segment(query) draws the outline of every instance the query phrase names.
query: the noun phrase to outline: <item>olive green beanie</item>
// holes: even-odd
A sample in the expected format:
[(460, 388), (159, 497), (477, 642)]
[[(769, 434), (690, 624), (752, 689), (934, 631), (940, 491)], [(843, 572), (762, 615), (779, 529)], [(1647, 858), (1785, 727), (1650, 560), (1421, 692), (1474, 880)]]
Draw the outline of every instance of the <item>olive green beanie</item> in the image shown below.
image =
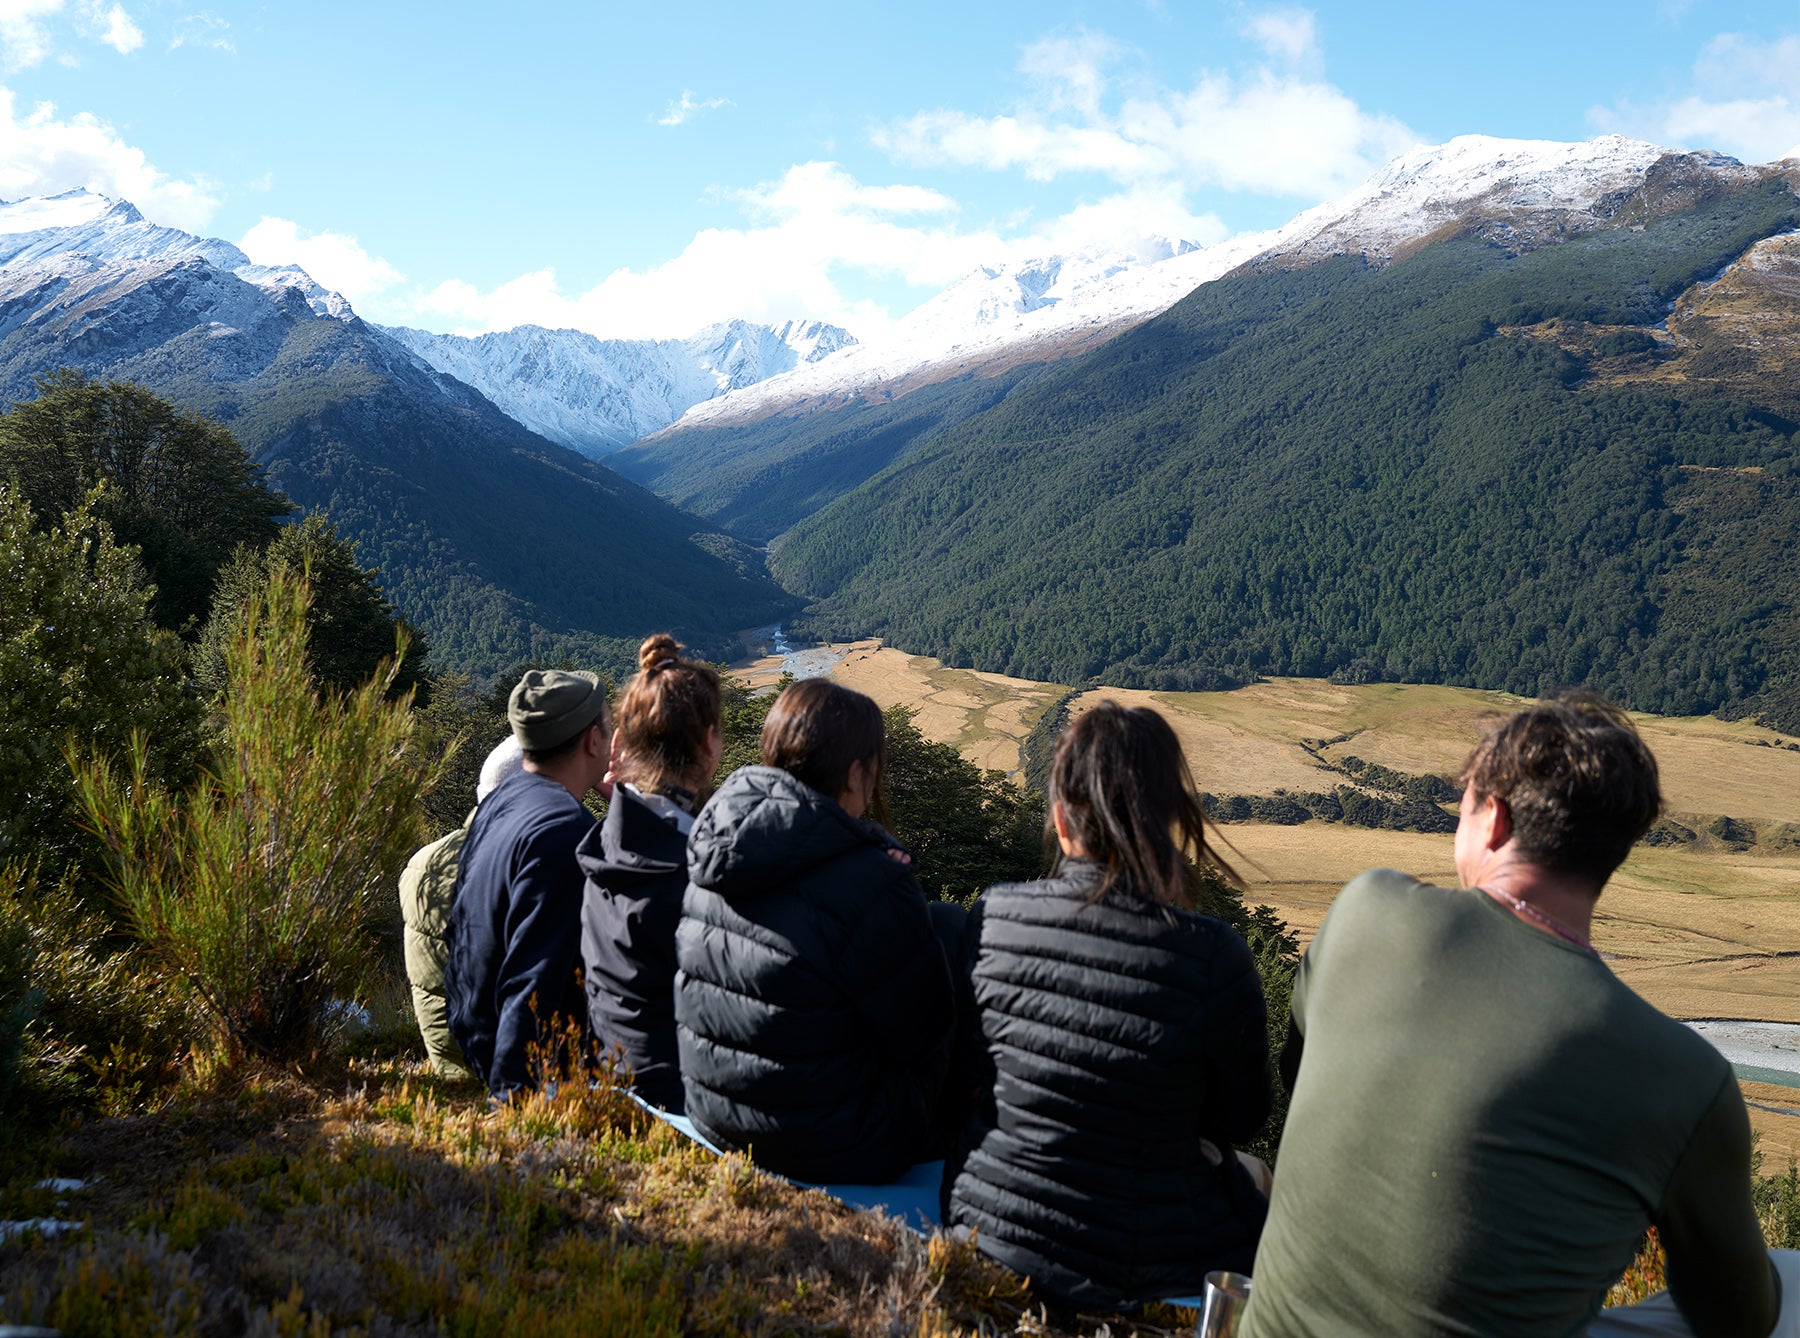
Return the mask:
[(586, 671), (542, 670), (528, 670), (511, 692), (507, 714), (514, 736), (524, 751), (539, 752), (551, 750), (575, 737), (601, 717), (606, 708), (605, 692), (598, 674)]

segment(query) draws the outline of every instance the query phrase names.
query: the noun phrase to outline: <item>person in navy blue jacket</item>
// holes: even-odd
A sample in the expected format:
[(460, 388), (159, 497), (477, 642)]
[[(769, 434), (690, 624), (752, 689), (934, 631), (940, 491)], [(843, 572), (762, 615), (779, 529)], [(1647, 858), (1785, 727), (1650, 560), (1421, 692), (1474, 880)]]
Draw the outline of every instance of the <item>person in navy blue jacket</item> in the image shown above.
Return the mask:
[(559, 1034), (571, 1023), (585, 1030), (587, 1012), (580, 971), (580, 915), (583, 881), (574, 851), (596, 822), (581, 802), (591, 790), (606, 792), (611, 729), (602, 681), (593, 673), (534, 669), (523, 676), (509, 699), (509, 721), (524, 753), (524, 769), (501, 784), (479, 806), (464, 844), (449, 922), (445, 988), (450, 1028), (472, 1069), (496, 1097), (505, 1100), (534, 1083), (531, 1047)]

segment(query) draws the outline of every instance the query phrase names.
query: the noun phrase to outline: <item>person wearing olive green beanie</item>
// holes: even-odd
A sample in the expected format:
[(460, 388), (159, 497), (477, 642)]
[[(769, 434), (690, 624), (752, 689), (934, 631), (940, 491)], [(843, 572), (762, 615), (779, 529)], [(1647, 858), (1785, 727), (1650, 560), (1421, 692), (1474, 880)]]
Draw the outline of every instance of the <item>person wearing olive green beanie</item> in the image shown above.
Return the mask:
[(468, 1064), (496, 1097), (504, 1100), (534, 1085), (530, 1049), (571, 1023), (585, 1028), (587, 1009), (580, 974), (580, 919), (583, 879), (574, 852), (595, 821), (581, 802), (591, 790), (606, 794), (611, 730), (604, 685), (596, 673), (531, 669), (516, 684), (509, 701), (508, 719), (525, 758), (522, 771), (503, 782), (478, 806), (462, 850), (449, 924), (445, 987), (450, 1029)]

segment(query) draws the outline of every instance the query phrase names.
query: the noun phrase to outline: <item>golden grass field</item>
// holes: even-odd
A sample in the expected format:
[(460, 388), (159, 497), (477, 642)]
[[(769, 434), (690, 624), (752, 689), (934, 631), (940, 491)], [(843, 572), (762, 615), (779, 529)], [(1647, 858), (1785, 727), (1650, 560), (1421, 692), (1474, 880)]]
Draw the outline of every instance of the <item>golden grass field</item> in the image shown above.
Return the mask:
[[(1800, 847), (1771, 849), (1785, 824), (1800, 824), (1800, 753), (1783, 746), (1798, 741), (1746, 722), (1644, 716), (1639, 725), (1659, 759), (1670, 815), (1699, 832), (1711, 816), (1727, 815), (1756, 824), (1764, 839), (1747, 851), (1735, 852), (1704, 836), (1692, 847), (1637, 848), (1600, 903), (1595, 940), (1621, 978), (1673, 1016), (1740, 1018), (1800, 1023)], [(1280, 679), (1229, 692), (1163, 693), (1102, 689), (1083, 694), (1075, 710), (1104, 698), (1154, 706), (1175, 726), (1200, 788), (1221, 794), (1330, 789), (1344, 778), (1322, 767), (1302, 743), (1333, 762), (1352, 755), (1399, 770), (1453, 775), (1488, 717), (1522, 703), (1505, 694), (1427, 685), (1338, 686), (1315, 680)], [(887, 705), (910, 705), (923, 733), (954, 745), (983, 767), (1017, 770), (1020, 743), (1064, 687), (956, 669), (869, 640), (836, 647), (835, 678)], [(1314, 821), (1290, 828), (1245, 822), (1217, 828), (1254, 901), (1272, 904), (1302, 936), (1309, 939), (1342, 883), (1366, 868), (1388, 865), (1433, 881), (1454, 881), (1450, 837), (1372, 830)], [(764, 659), (739, 671), (772, 682), (780, 663)]]
[[(1700, 832), (1710, 817), (1728, 815), (1757, 825), (1762, 842), (1740, 853), (1704, 837), (1692, 847), (1638, 848), (1614, 878), (1599, 906), (1594, 940), (1620, 978), (1664, 1011), (1682, 1018), (1734, 1018), (1800, 1023), (1800, 847), (1769, 848), (1785, 824), (1800, 824), (1800, 753), (1782, 746), (1797, 740), (1745, 722), (1639, 716), (1639, 726), (1659, 760), (1669, 816)], [(1158, 693), (1106, 688), (1082, 694), (1074, 711), (1106, 698), (1156, 708), (1178, 732), (1199, 788), (1221, 794), (1330, 789), (1345, 778), (1318, 763), (1354, 756), (1401, 771), (1454, 776), (1486, 719), (1524, 703), (1506, 694), (1428, 685), (1341, 685), (1283, 678), (1224, 693)], [(1020, 767), (1019, 745), (1065, 687), (952, 668), (868, 640), (825, 648), (838, 658), (832, 676), (887, 706), (906, 704), (925, 735), (954, 745), (978, 765), (1013, 772)], [(1388, 866), (1440, 883), (1455, 883), (1451, 837), (1375, 830), (1314, 821), (1290, 827), (1245, 822), (1212, 829), (1245, 882), (1249, 901), (1270, 904), (1308, 941), (1341, 885), (1366, 868)], [(1773, 1171), (1800, 1157), (1800, 1089), (1742, 1083), (1766, 1167)], [(782, 671), (778, 657), (742, 665), (739, 673), (752, 683), (771, 684)]]

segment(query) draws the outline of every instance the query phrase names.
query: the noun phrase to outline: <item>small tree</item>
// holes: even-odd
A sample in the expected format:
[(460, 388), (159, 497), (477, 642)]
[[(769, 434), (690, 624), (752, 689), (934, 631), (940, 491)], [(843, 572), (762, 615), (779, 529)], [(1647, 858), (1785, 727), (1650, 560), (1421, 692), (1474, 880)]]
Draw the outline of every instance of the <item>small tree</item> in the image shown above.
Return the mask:
[(388, 701), (400, 654), (363, 686), (345, 694), (315, 689), (308, 670), (308, 586), (297, 575), (279, 568), (247, 606), (226, 658), (229, 682), (222, 704), (224, 722), (212, 770), (185, 796), (154, 783), (142, 740), (122, 767), (103, 760), (76, 767), (83, 810), (111, 853), (114, 885), (144, 941), (193, 985), (234, 1049), (274, 1059), (300, 1058), (316, 1049), (327, 1033), (333, 1001), (353, 999), (366, 990), (381, 954), (378, 930), (395, 903), (390, 891), (403, 861), (419, 840), (420, 795), (436, 780), (435, 768), (423, 764), (409, 700)]
[(408, 640), (389, 690), (393, 697), (421, 686), (426, 649), (423, 638), (398, 616), (381, 589), (377, 570), (361, 568), (353, 542), (340, 537), (323, 513), (314, 511), (298, 523), (284, 526), (266, 547), (241, 546), (218, 574), (211, 611), (195, 652), (195, 674), (202, 687), (215, 695), (228, 687), (227, 658), (245, 607), (264, 590), (271, 573), (278, 569), (306, 579), (312, 588), (307, 631), (313, 675), (317, 684), (348, 692), (368, 681), (395, 650), (397, 631), (404, 630)]
[(115, 544), (110, 527), (94, 515), (90, 499), (42, 530), (35, 529), (32, 512), (16, 490), (0, 481), (0, 863), (15, 857), (66, 869), (79, 851), (70, 774), (62, 755), (69, 743), (92, 755), (117, 755), (141, 735), (147, 775), (160, 782), (183, 784), (190, 780), (198, 750), (199, 706), (186, 687), (182, 649), (174, 636), (152, 624), (147, 609), (152, 596), (132, 551)]
[(894, 833), (916, 856), (918, 877), (928, 896), (966, 902), (995, 882), (1028, 880), (1043, 875), (1046, 864), (1043, 840), (1045, 810), (1042, 796), (1019, 786), (998, 770), (983, 771), (951, 745), (926, 739), (913, 723), (913, 712), (901, 705), (885, 711), (887, 765), (883, 780)]
[(99, 512), (123, 543), (138, 547), (157, 590), (153, 610), (161, 624), (177, 629), (206, 613), (215, 574), (240, 543), (260, 545), (275, 536), (275, 520), (293, 509), (287, 499), (264, 483), (261, 470), (227, 429), (210, 419), (186, 413), (137, 384), (94, 381), (78, 371), (64, 369), (37, 379), (38, 396), (0, 417), (0, 477), (12, 477), (42, 518), (51, 519), (71, 510), (100, 482), (109, 485)]

